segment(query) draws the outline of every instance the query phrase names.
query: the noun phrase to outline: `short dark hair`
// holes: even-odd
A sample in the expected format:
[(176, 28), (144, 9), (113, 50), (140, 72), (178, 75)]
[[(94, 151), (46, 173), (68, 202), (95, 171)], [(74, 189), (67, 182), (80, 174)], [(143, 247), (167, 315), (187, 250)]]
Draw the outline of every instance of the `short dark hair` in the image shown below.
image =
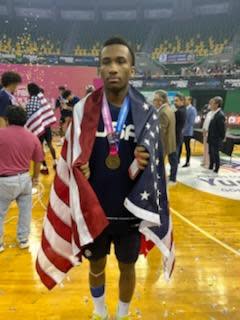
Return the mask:
[(34, 83), (29, 83), (27, 87), (28, 89), (28, 93), (29, 91), (30, 96), (37, 96), (41, 91), (40, 87), (36, 84)]
[(185, 96), (181, 93), (179, 92), (174, 96), (180, 99), (182, 101), (186, 100), (185, 99)]
[(59, 86), (61, 87), (58, 87), (59, 92), (61, 89), (61, 91), (65, 91), (67, 89), (63, 86)]
[(62, 95), (63, 100), (64, 99), (66, 99), (72, 94), (71, 90), (65, 90)]
[(222, 108), (223, 106), (223, 98), (219, 96), (217, 96), (212, 99), (214, 102), (214, 103), (218, 104), (219, 108)]
[(10, 71), (11, 72), (6, 72), (2, 74), (1, 81), (1, 83), (3, 87), (7, 87), (12, 84), (18, 84), (22, 82), (21, 76), (18, 73)]
[(124, 39), (120, 37), (113, 37), (109, 39), (103, 44), (103, 48), (108, 47), (106, 46), (117, 45), (122, 45), (128, 48), (129, 51), (132, 59), (132, 66), (135, 66), (135, 54), (132, 48), (128, 42)]
[(13, 125), (22, 126), (22, 127), (26, 124), (27, 120), (27, 114), (25, 110), (22, 107), (13, 105), (8, 107), (6, 113), (6, 117), (8, 121), (9, 125)]

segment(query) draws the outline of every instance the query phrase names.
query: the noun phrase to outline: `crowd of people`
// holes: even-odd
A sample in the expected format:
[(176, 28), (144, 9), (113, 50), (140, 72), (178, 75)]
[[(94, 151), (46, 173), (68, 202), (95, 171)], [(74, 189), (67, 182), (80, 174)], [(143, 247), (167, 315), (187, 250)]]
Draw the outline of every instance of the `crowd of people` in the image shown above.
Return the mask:
[(235, 75), (239, 75), (240, 73), (240, 66), (236, 64), (231, 64), (225, 65), (221, 64), (217, 64), (213, 66), (195, 66), (191, 68), (183, 67), (181, 69), (181, 76), (198, 76), (202, 77), (207, 76), (218, 76)]
[[(60, 108), (61, 113), (60, 126), (60, 133), (63, 138), (73, 116), (73, 108), (84, 109), (83, 119), (76, 113), (77, 120), (81, 123), (82, 134), (87, 140), (87, 145), (83, 143), (80, 160), (67, 170), (79, 170), (89, 183), (86, 189), (90, 198), (90, 206), (86, 208), (88, 217), (97, 213), (99, 217), (90, 223), (102, 223), (93, 243), (84, 243), (83, 254), (90, 263), (89, 280), (90, 290), (94, 304), (93, 320), (108, 320), (108, 313), (105, 303), (105, 269), (111, 244), (114, 244), (120, 272), (119, 297), (116, 320), (129, 320), (129, 307), (134, 293), (136, 277), (135, 272), (135, 265), (138, 258), (141, 241), (141, 222), (150, 223), (155, 211), (158, 220), (162, 214), (169, 228), (169, 218), (166, 185), (176, 185), (178, 168), (181, 159), (182, 145), (186, 147), (186, 160), (183, 167), (187, 169), (190, 165), (191, 153), (191, 142), (195, 120), (197, 114), (192, 97), (184, 97), (181, 93), (176, 94), (174, 101), (175, 109), (171, 109), (166, 92), (161, 90), (155, 93), (153, 103), (155, 108), (147, 104), (143, 96), (128, 84), (134, 72), (135, 57), (131, 47), (121, 38), (112, 38), (105, 43), (101, 52), (100, 72), (104, 85), (103, 89), (95, 91), (91, 85), (85, 90), (88, 95), (87, 108), (85, 102), (63, 86), (59, 87), (59, 96), (56, 101), (55, 108)], [(4, 252), (3, 229), (4, 219), (11, 202), (16, 200), (19, 208), (19, 219), (17, 238), (21, 249), (28, 249), (32, 206), (32, 185), (37, 187), (42, 164), (42, 173), (48, 173), (44, 152), (43, 143), (46, 141), (53, 159), (53, 165), (56, 170), (57, 158), (52, 141), (51, 124), (54, 118), (44, 95), (44, 90), (35, 83), (28, 83), (29, 100), (25, 109), (17, 104), (14, 94), (21, 81), (21, 76), (13, 72), (2, 74), (0, 97), (0, 251)], [(219, 156), (219, 148), (225, 136), (225, 119), (222, 110), (223, 101), (219, 96), (210, 100), (210, 110), (204, 124), (205, 150), (209, 147), (210, 162), (205, 154), (204, 165), (217, 174), (220, 165)], [(42, 114), (38, 113), (43, 108), (50, 115), (35, 126), (29, 119), (34, 115), (38, 122)], [(165, 178), (164, 160), (168, 157), (170, 168), (169, 179)], [(158, 192), (150, 196), (147, 186), (150, 181)], [(124, 201), (134, 189), (137, 201), (132, 198), (124, 207)], [(79, 201), (77, 192), (69, 204), (73, 206)], [(62, 164), (58, 166), (56, 184), (61, 177)], [(34, 164), (33, 173), (31, 178), (29, 170), (31, 160)], [(129, 177), (129, 168), (135, 165), (134, 174)], [(155, 181), (152, 174), (156, 170), (159, 179)], [(141, 180), (145, 190), (138, 191)], [(86, 226), (80, 225), (82, 235), (86, 230)], [(55, 192), (50, 201), (55, 198), (58, 190), (55, 184)], [(70, 205), (64, 202), (60, 211)], [(138, 201), (148, 209), (138, 207)], [(62, 199), (58, 199), (57, 204), (66, 198), (62, 193)], [(172, 251), (172, 241), (167, 250)], [(51, 217), (51, 223), (54, 228), (54, 219)], [(102, 98), (102, 111), (95, 106), (101, 107)], [(76, 132), (72, 132), (74, 140)], [(79, 180), (83, 179), (77, 173)], [(153, 151), (150, 145), (154, 145)], [(55, 207), (51, 203), (50, 208)], [(79, 240), (75, 240), (77, 246)]]
[[(166, 91), (161, 90), (156, 92), (153, 101), (154, 106), (158, 109), (159, 114), (162, 142), (164, 150), (164, 155), (168, 156), (168, 160), (170, 165), (170, 174), (168, 180), (169, 185), (175, 185), (177, 180), (177, 174), (178, 168), (181, 158), (183, 145), (185, 145), (186, 153), (186, 161), (182, 167), (187, 169), (190, 165), (191, 153), (191, 141), (193, 137), (195, 122), (197, 115), (197, 111), (193, 104), (193, 97), (185, 97), (179, 93), (175, 95), (174, 102), (175, 109), (171, 108), (168, 99)], [(206, 169), (213, 170), (216, 175), (218, 173), (220, 166), (220, 158), (219, 153), (226, 134), (225, 116), (222, 110), (223, 104), (223, 99), (220, 97), (215, 97), (210, 100), (208, 109), (205, 118), (203, 126), (204, 148), (204, 155), (202, 164)]]

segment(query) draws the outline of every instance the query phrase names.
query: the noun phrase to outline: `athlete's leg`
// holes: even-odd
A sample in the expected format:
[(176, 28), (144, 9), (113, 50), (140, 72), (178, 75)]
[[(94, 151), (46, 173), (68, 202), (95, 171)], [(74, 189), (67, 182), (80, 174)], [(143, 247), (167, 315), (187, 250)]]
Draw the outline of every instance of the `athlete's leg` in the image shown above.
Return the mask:
[(120, 273), (119, 286), (119, 301), (117, 315), (118, 318), (124, 317), (128, 315), (129, 311), (130, 304), (135, 290), (136, 279), (135, 264), (139, 256), (141, 237), (138, 229), (132, 229), (131, 231), (124, 235), (114, 237), (115, 251), (118, 260)]
[(90, 265), (89, 276), (89, 282), (90, 290), (92, 297), (94, 305), (94, 314), (104, 319), (107, 315), (105, 304), (105, 269), (107, 260), (106, 256), (110, 251), (111, 240), (109, 236), (105, 230), (93, 243), (87, 246), (83, 249), (83, 253), (85, 257), (89, 260)]

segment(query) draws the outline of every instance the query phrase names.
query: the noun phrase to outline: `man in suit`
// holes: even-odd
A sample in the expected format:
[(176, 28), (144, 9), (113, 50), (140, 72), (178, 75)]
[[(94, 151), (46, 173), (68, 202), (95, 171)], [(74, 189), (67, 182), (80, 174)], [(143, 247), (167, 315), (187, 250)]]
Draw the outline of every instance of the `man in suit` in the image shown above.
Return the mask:
[[(193, 105), (193, 98), (189, 96), (187, 97), (186, 98), (186, 119), (185, 124), (183, 130), (184, 142), (186, 150), (186, 163), (182, 166), (184, 167), (188, 167), (190, 166), (191, 150), (191, 140), (193, 136), (193, 133), (195, 121), (197, 114), (196, 108)], [(182, 146), (181, 145), (179, 158), (181, 158), (182, 148)]]
[(178, 158), (180, 161), (180, 151), (183, 141), (183, 130), (185, 125), (186, 117), (185, 97), (180, 93), (177, 93), (174, 99), (174, 104), (176, 108), (175, 116), (176, 118), (176, 136), (177, 152)]
[(177, 94), (174, 99), (174, 104), (176, 109), (175, 116), (176, 124), (175, 128), (176, 142), (176, 152), (173, 152), (169, 157), (169, 161), (171, 168), (171, 172), (168, 183), (169, 186), (174, 185), (176, 185), (176, 183), (178, 167), (181, 146), (183, 142), (183, 130), (185, 123), (186, 117), (185, 98), (181, 93), (177, 93)]
[(6, 115), (7, 107), (16, 103), (14, 96), (15, 90), (16, 92), (17, 86), (21, 83), (21, 79), (20, 75), (14, 72), (6, 72), (2, 75), (1, 80), (2, 88), (0, 91), (0, 128), (6, 126)]
[(160, 127), (162, 135), (162, 141), (164, 152), (164, 156), (169, 155), (174, 152), (176, 151), (176, 136), (175, 132), (176, 128), (176, 121), (174, 113), (170, 106), (168, 102), (168, 99), (167, 92), (162, 90), (157, 91), (155, 94), (153, 102), (159, 113)]
[(212, 116), (212, 120), (210, 122), (208, 133), (208, 137), (209, 151), (210, 161), (209, 170), (214, 170), (215, 173), (218, 173), (220, 166), (220, 157), (219, 152), (222, 145), (223, 140), (225, 139), (226, 129), (225, 120), (225, 116), (222, 110), (223, 103), (223, 99), (220, 97), (214, 97), (211, 102), (211, 109), (213, 112)]
[(160, 126), (164, 156), (168, 155), (168, 157), (171, 169), (170, 170), (170, 176), (169, 180), (175, 182), (177, 164), (176, 143), (176, 120), (174, 112), (171, 108), (169, 104), (168, 99), (167, 92), (162, 90), (158, 90), (155, 94), (153, 101), (154, 106), (156, 107), (159, 113)]

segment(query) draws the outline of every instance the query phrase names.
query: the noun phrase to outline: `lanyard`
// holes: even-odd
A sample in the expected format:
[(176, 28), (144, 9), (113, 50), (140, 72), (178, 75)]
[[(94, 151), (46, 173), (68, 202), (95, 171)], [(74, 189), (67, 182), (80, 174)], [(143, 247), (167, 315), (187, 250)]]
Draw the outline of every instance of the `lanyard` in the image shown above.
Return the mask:
[(118, 153), (121, 133), (125, 124), (129, 112), (130, 106), (129, 102), (129, 98), (128, 96), (125, 98), (119, 114), (116, 127), (116, 131), (114, 132), (110, 110), (107, 100), (106, 96), (104, 93), (103, 98), (102, 115), (105, 128), (107, 132), (107, 137), (110, 149), (110, 152), (109, 150), (110, 155), (117, 155)]

